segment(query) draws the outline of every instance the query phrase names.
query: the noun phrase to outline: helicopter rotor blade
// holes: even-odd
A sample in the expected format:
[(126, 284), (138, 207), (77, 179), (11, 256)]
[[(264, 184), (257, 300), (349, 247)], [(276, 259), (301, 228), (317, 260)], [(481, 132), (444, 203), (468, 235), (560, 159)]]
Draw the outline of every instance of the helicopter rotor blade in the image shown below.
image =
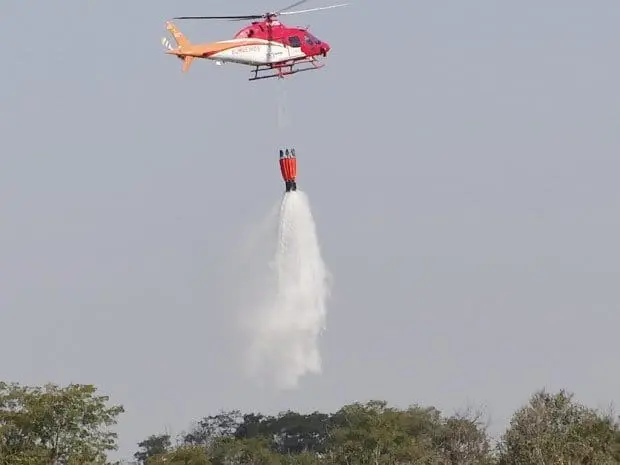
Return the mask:
[(350, 4), (346, 3), (344, 4), (340, 4), (323, 7), (320, 7), (302, 10), (289, 11), (280, 13), (282, 15), (287, 15), (303, 13), (321, 10), (325, 10), (340, 7), (347, 6)]
[(173, 18), (175, 19), (220, 19), (239, 20), (243, 20), (258, 19), (263, 17), (263, 15), (245, 15), (241, 16), (183, 16)]
[(183, 16), (175, 17), (174, 19), (184, 20), (187, 19), (199, 19), (218, 20), (241, 21), (259, 19), (272, 17), (272, 16), (296, 14), (335, 8), (350, 5), (347, 3), (334, 5), (323, 7), (312, 8), (303, 10), (287, 11), (292, 8), (296, 7), (304, 3), (309, 0), (299, 0), (273, 13), (246, 15), (218, 16)]
[(294, 3), (287, 6), (275, 12), (276, 16), (277, 15), (283, 12), (300, 5), (306, 2), (308, 0), (299, 0)]

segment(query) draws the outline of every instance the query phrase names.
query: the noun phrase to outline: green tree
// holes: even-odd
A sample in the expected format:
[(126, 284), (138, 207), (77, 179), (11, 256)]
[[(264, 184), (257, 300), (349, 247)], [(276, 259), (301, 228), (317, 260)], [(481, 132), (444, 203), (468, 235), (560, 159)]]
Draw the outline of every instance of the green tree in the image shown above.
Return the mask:
[(305, 451), (320, 452), (325, 450), (331, 415), (316, 412), (308, 414), (302, 414), (291, 411), (282, 412), (277, 416), (268, 416), (256, 413), (241, 414), (237, 409), (229, 412), (222, 412), (216, 415), (205, 417), (188, 433), (183, 436), (183, 442), (187, 444), (208, 446), (218, 439), (226, 438), (247, 439), (263, 439), (273, 451), (284, 455), (301, 453)]
[(319, 465), (328, 464), (324, 460), (323, 454), (319, 454), (307, 451), (296, 454), (286, 455), (282, 456), (282, 465)]
[[(387, 407), (387, 403), (383, 401), (371, 401), (365, 404), (354, 404), (343, 407), (336, 415), (335, 427), (330, 433), (330, 462), (346, 465), (362, 465), (371, 464), (376, 465), (400, 463), (433, 464), (439, 459), (437, 451), (432, 448), (432, 435), (425, 434), (426, 428), (419, 429), (420, 425), (428, 426), (430, 418), (425, 415), (422, 409), (413, 408), (403, 412), (396, 409)], [(410, 434), (417, 429), (418, 434)]]
[(149, 465), (211, 465), (211, 463), (205, 452), (205, 450), (202, 446), (190, 445), (182, 445), (172, 451), (166, 452), (156, 455), (150, 456), (146, 462)]
[(231, 438), (235, 436), (240, 424), (245, 420), (240, 411), (236, 410), (225, 412), (221, 412), (216, 415), (209, 416), (202, 418), (192, 430), (184, 435), (183, 442), (187, 445), (200, 445), (207, 446), (216, 440), (222, 438)]
[(441, 463), (447, 465), (491, 465), (495, 462), (486, 426), (481, 420), (482, 416), (479, 412), (466, 412), (441, 420), (441, 426), (433, 433), (435, 447), (440, 453), (442, 459)]
[(147, 464), (148, 459), (152, 457), (164, 454), (171, 448), (171, 440), (170, 436), (166, 434), (160, 435), (152, 435), (138, 444), (139, 450), (134, 454), (134, 458), (143, 464)]
[[(620, 428), (613, 417), (581, 405), (563, 391), (553, 395), (541, 391), (532, 396), (530, 403), (515, 413), (510, 426), (503, 437), (498, 450), (493, 449), (481, 415), (468, 412), (447, 417), (434, 407), (411, 406), (406, 409), (391, 408), (384, 400), (346, 405), (336, 412), (303, 414), (287, 411), (274, 416), (233, 411), (203, 418), (191, 432), (183, 437), (182, 445), (148, 459), (146, 465), (523, 465), (620, 465)], [(144, 441), (141, 446), (145, 453)]]
[(208, 450), (208, 456), (212, 465), (280, 465), (283, 461), (283, 457), (271, 449), (269, 441), (263, 438), (238, 439), (225, 437), (215, 441)]
[(508, 429), (504, 435), (500, 447), (502, 465), (528, 465), (532, 464), (575, 465), (616, 465), (620, 463), (617, 449), (619, 434), (618, 424), (611, 415), (607, 415), (576, 402), (573, 394), (563, 390), (555, 395), (542, 390), (535, 393), (530, 399), (529, 404), (516, 411)]
[(42, 387), (30, 387), (0, 382), (0, 465), (64, 465), (105, 464), (107, 452), (117, 449), (117, 434), (108, 429), (117, 423), (117, 417), (125, 411), (122, 406), (107, 406), (108, 396), (95, 395), (97, 390), (93, 385), (72, 384), (63, 388), (53, 384), (48, 384)]
[(258, 414), (243, 415), (243, 422), (239, 425), (235, 434), (235, 438), (263, 438), (268, 440), (271, 448), (282, 455), (297, 454), (304, 452), (313, 452), (317, 453), (324, 452), (326, 446), (331, 417), (327, 414), (316, 412), (308, 414), (302, 414), (288, 410), (276, 416), (266, 416)]

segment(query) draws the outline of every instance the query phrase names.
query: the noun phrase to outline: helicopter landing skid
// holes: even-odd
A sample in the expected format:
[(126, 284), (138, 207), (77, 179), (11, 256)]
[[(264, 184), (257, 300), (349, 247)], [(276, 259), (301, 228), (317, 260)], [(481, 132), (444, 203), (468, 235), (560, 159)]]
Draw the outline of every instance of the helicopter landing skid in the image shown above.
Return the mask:
[[(270, 65), (262, 65), (256, 66), (252, 73), (255, 75), (247, 80), (252, 81), (273, 78), (283, 78), (289, 75), (295, 74), (300, 72), (317, 70), (322, 68), (326, 65), (323, 63), (319, 63), (315, 60), (309, 61), (313, 66), (299, 69), (294, 69), (294, 66), (305, 62), (298, 62), (287, 65), (286, 64), (269, 66)], [(269, 72), (271, 71), (275, 71), (271, 74), (259, 76), (259, 72)]]

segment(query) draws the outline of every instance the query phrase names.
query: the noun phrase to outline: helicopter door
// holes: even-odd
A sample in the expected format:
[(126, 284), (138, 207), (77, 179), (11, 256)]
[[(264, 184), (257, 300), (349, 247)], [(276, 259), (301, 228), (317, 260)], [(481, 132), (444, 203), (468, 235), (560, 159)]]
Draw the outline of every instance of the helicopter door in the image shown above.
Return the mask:
[(300, 48), (302, 45), (301, 41), (299, 37), (295, 35), (293, 35), (288, 37), (288, 41), (290, 46), (296, 48)]
[(303, 56), (302, 43), (300, 38), (296, 35), (292, 35), (288, 37), (288, 43), (289, 47), (290, 58), (297, 58)]

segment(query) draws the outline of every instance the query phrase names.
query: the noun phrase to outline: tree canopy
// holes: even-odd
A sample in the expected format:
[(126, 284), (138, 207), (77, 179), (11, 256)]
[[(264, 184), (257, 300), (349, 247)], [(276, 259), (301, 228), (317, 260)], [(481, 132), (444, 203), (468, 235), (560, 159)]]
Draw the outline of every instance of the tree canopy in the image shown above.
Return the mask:
[[(291, 410), (274, 415), (234, 410), (203, 417), (176, 439), (167, 434), (153, 434), (138, 443), (134, 464), (146, 465), (620, 465), (620, 425), (613, 414), (588, 407), (577, 401), (572, 393), (563, 390), (556, 393), (540, 390), (531, 396), (528, 403), (515, 412), (503, 435), (495, 441), (490, 437), (482, 415), (474, 410), (447, 416), (435, 408), (416, 405), (403, 409), (396, 408), (381, 400), (345, 405), (335, 412), (299, 413)], [(112, 430), (124, 408), (119, 405), (109, 405), (109, 397), (97, 394), (95, 386), (74, 384), (65, 387), (49, 384), (42, 387), (32, 387), (0, 382), (0, 465), (110, 465), (108, 453), (117, 449), (117, 435)]]
[(107, 406), (108, 396), (97, 395), (95, 386), (72, 384), (63, 388), (53, 384), (48, 384), (42, 387), (30, 387), (0, 382), (0, 465), (65, 465), (106, 464), (106, 453), (116, 449), (117, 434), (108, 428), (116, 424), (118, 415), (124, 411), (123, 406)]
[(579, 403), (568, 392), (549, 393), (544, 390), (534, 393), (527, 404), (515, 413), (504, 435), (496, 442), (490, 438), (482, 415), (474, 411), (445, 416), (436, 408), (413, 405), (406, 409), (397, 409), (380, 400), (346, 405), (334, 413), (315, 412), (306, 414), (288, 411), (272, 416), (237, 411), (223, 412), (202, 418), (190, 431), (181, 435), (175, 445), (167, 445), (166, 450), (151, 454), (143, 442), (135, 456), (141, 465), (380, 465), (601, 465), (620, 464), (620, 427), (612, 414), (589, 408)]

